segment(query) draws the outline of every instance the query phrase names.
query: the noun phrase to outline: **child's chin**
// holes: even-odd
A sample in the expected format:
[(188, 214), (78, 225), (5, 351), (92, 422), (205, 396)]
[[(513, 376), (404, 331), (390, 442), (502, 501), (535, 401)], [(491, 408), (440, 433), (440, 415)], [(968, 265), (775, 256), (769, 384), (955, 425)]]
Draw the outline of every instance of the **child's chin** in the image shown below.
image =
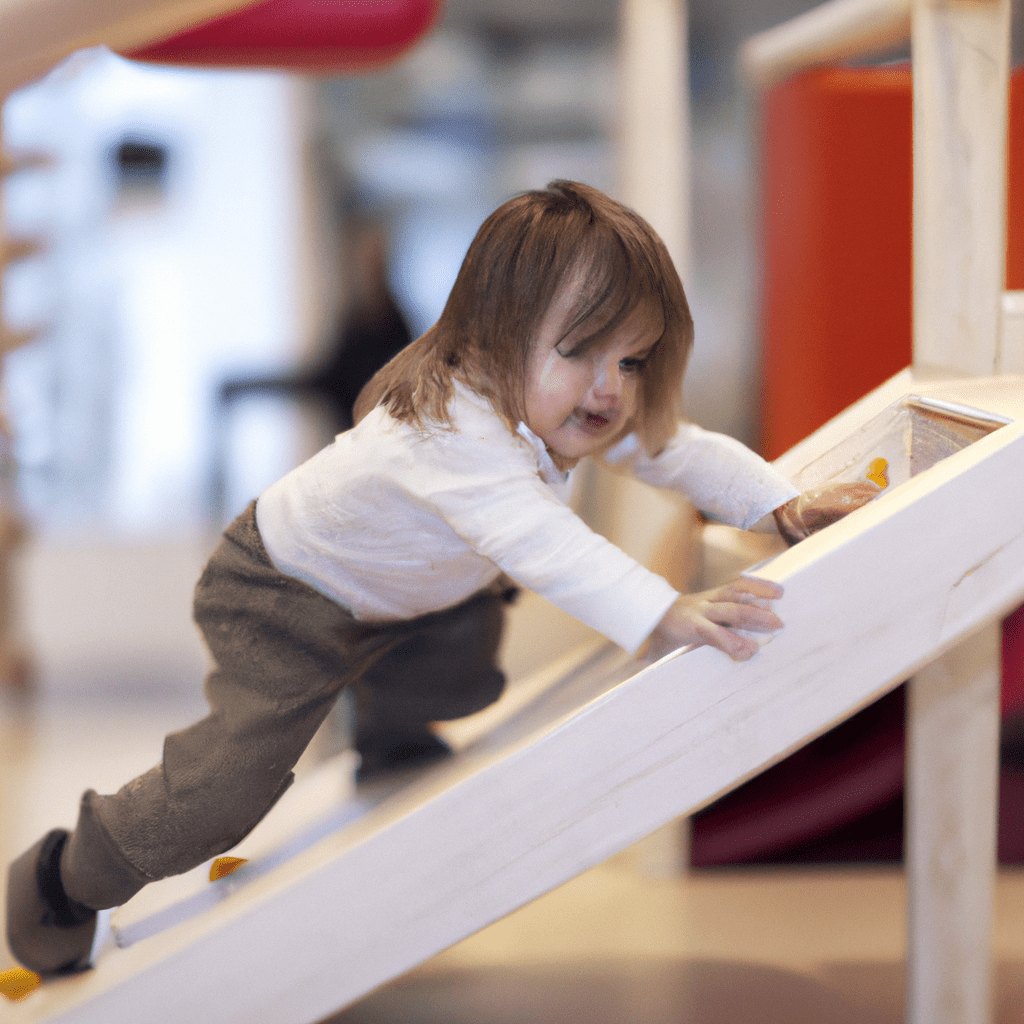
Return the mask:
[(607, 445), (601, 441), (590, 437), (573, 443), (569, 443), (555, 447), (550, 445), (549, 450), (555, 463), (562, 469), (567, 469), (571, 468), (584, 457), (599, 454)]

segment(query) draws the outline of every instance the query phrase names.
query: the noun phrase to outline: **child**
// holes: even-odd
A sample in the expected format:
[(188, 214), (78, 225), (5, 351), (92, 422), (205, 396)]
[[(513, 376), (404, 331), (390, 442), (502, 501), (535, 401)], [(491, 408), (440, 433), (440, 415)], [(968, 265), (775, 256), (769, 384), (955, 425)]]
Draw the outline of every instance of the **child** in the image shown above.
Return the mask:
[(8, 941), (18, 960), (43, 974), (87, 968), (97, 910), (122, 904), (149, 881), (185, 871), (232, 847), (259, 822), (293, 779), (290, 770), (345, 686), (354, 691), (362, 779), (448, 752), (428, 723), (471, 714), (498, 699), (505, 681), (496, 664), (505, 603), (515, 583), (530, 587), (634, 653), (646, 641), (655, 654), (693, 643), (714, 645), (739, 661), (751, 657), (758, 645), (735, 629), (770, 632), (783, 625), (769, 606), (782, 590), (772, 582), (744, 578), (702, 594), (683, 595), (590, 530), (565, 504), (571, 470), (583, 456), (596, 456), (653, 484), (682, 490), (704, 511), (747, 529), (772, 514), (794, 538), (815, 518), (834, 519), (878, 493), (870, 484), (808, 501), (761, 459), (734, 440), (679, 422), (681, 383), (694, 332), (682, 285), (662, 243), (643, 219), (592, 188), (564, 181), (507, 202), (488, 218), (472, 243), (439, 322), (376, 375), (357, 405), (357, 426), (269, 489), (230, 526), (197, 585), (194, 615), (217, 665), (207, 681), (210, 716), (165, 741), (163, 763), (110, 796), (85, 793), (75, 831), (53, 830), (9, 868)]

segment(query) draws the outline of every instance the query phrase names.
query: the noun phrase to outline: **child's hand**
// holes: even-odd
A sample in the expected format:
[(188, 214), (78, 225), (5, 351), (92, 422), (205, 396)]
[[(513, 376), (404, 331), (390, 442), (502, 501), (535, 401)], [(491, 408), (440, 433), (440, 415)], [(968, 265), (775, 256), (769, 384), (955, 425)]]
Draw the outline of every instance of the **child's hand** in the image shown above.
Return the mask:
[(680, 596), (651, 633), (646, 655), (654, 660), (680, 647), (692, 644), (715, 646), (737, 661), (748, 660), (761, 646), (756, 640), (736, 633), (735, 629), (770, 633), (782, 628), (783, 623), (771, 609), (770, 602), (782, 596), (783, 588), (777, 583), (760, 579), (741, 577), (723, 586), (704, 592)]
[(877, 497), (881, 490), (874, 482), (864, 482), (830, 484), (807, 491), (776, 509), (774, 515), (780, 534), (792, 545), (844, 517)]

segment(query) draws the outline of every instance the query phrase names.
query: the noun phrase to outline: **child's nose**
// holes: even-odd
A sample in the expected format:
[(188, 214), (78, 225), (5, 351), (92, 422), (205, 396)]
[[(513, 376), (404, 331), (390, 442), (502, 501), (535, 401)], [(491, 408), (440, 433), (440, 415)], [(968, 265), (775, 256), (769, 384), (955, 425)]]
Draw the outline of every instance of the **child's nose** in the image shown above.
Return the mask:
[(621, 397), (624, 385), (623, 376), (617, 360), (606, 363), (602, 363), (596, 376), (593, 389), (596, 397), (605, 400), (616, 400)]

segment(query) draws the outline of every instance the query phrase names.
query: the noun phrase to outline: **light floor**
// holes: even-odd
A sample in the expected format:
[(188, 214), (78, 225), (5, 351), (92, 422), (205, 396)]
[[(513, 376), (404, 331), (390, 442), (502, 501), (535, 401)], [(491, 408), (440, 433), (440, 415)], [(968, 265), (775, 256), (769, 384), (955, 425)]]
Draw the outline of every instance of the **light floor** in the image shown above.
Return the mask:
[[(904, 887), (900, 872), (889, 870), (764, 870), (701, 872), (684, 881), (658, 879), (639, 873), (629, 855), (599, 867), (464, 942), (395, 983), (330, 1019), (332, 1024), (742, 1024), (895, 1024), (903, 1019)], [(54, 824), (73, 824), (78, 795), (84, 787), (114, 788), (156, 761), (164, 732), (192, 720), (201, 706), (178, 699), (140, 706), (129, 700), (86, 701), (64, 698), (20, 709), (0, 698), (0, 854), (5, 862)], [(995, 942), (996, 1024), (1024, 1024), (1024, 872), (1004, 872), (998, 881)], [(0, 949), (0, 970), (11, 965), (6, 949)]]
[[(901, 872), (887, 870), (702, 872), (686, 881), (647, 880), (614, 863), (600, 867), (455, 947), (399, 981), (331, 1019), (330, 1024), (687, 1024), (893, 1024), (903, 1020), (904, 888)], [(1024, 872), (1000, 877), (995, 945), (998, 1024), (1024, 1024)]]

